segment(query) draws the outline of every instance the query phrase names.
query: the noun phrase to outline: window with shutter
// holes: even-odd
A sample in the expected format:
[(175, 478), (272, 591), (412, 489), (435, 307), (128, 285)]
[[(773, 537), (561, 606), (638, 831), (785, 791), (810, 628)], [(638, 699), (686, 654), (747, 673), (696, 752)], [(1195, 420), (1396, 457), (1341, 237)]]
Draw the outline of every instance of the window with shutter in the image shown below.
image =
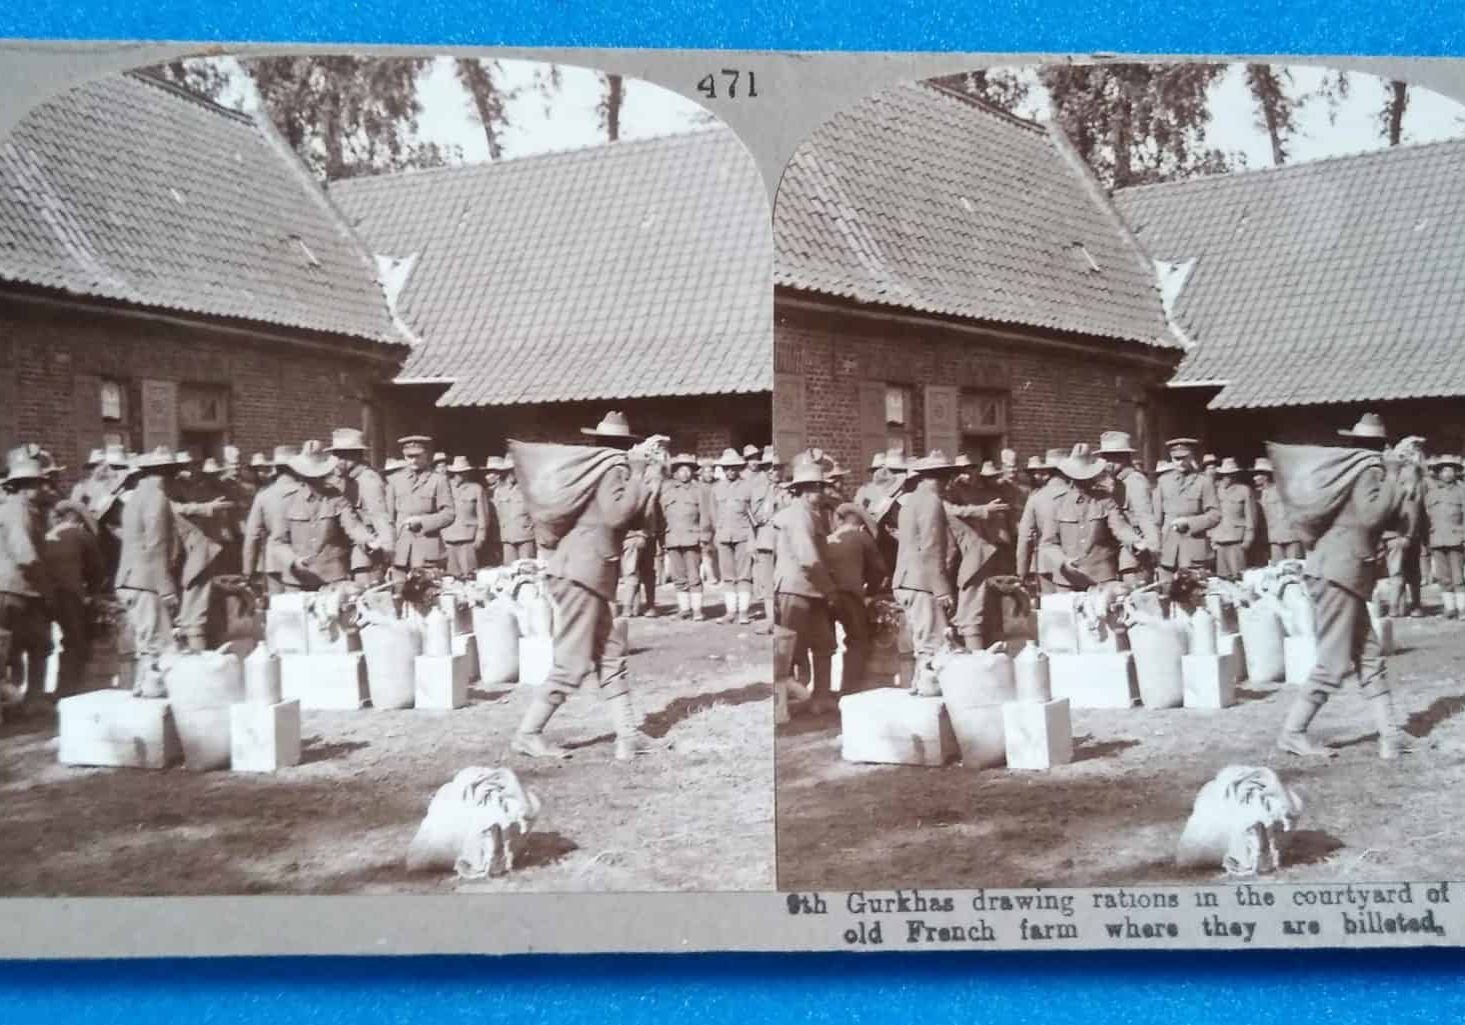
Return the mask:
[(959, 389), (953, 386), (930, 385), (924, 389), (925, 437), (925, 451), (940, 450), (950, 457), (955, 455), (961, 448), (961, 441), (959, 421)]
[(773, 407), (773, 442), (782, 460), (790, 461), (794, 455), (810, 446), (806, 417), (806, 379), (802, 373), (775, 372)]

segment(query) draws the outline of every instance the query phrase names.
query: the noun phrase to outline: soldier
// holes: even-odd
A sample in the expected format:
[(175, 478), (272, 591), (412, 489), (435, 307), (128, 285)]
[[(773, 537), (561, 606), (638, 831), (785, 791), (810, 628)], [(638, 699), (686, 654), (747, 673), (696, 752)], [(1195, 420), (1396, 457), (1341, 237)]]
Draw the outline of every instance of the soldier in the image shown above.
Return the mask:
[(293, 458), (277, 467), (281, 475), (271, 500), (265, 506), (269, 571), (278, 574), (283, 591), (316, 591), (343, 583), (350, 578), (353, 545), (374, 554), (380, 543), (373, 532), (357, 515), (345, 495), (331, 486), (328, 478), (338, 470), (337, 458), (324, 452), (318, 442), (307, 442)]
[(433, 454), (431, 462), (434, 471), (445, 476), (447, 467), (449, 460), (446, 452), (438, 451)]
[(366, 462), (366, 440), (363, 432), (354, 428), (333, 429), (331, 443), (323, 452), (335, 459), (341, 493), (357, 519), (372, 534), (372, 545), (358, 544), (353, 546), (350, 559), (350, 577), (365, 589), (381, 584), (386, 576), (386, 567), (394, 533), (386, 502), (386, 479)]
[(1429, 461), (1436, 474), (1425, 487), (1425, 507), (1428, 525), (1428, 542), (1433, 562), (1433, 576), (1440, 589), (1444, 616), (1453, 619), (1465, 613), (1465, 484), (1458, 479), (1462, 463), (1459, 456), (1443, 455)]
[(1052, 494), (1052, 501), (1040, 507), (1038, 518), (1037, 569), (1043, 580), (1043, 593), (1080, 591), (1118, 579), (1121, 546), (1129, 546), (1141, 556), (1149, 551), (1143, 534), (1129, 524), (1112, 496), (1106, 493), (1103, 477), (1109, 468), (1085, 443), (1076, 444), (1070, 456), (1057, 463), (1056, 472), (1069, 486)]
[[(24, 713), (36, 713), (45, 709), (46, 661), (51, 649), (50, 619), (45, 608), (54, 591), (43, 557), (45, 516), (40, 496), (45, 472), (39, 460), (14, 451), (10, 456), (7, 475), (3, 482), (4, 499), (0, 501), (0, 676), (8, 667), (17, 670), (24, 656), (25, 684)], [(19, 672), (12, 677), (19, 684)]]
[(1043, 484), (1032, 491), (1024, 507), (1017, 530), (1014, 573), (1038, 589), (1045, 589), (1043, 593), (1051, 593), (1052, 585), (1048, 577), (1041, 575), (1033, 562), (1040, 535), (1040, 525), (1053, 516), (1053, 504), (1059, 495), (1069, 490), (1070, 486), (1066, 479), (1056, 473), (1056, 465), (1066, 457), (1061, 449), (1048, 449), (1041, 463), (1042, 478)]
[(454, 521), (442, 531), (442, 536), (447, 548), (447, 573), (459, 578), (472, 580), (480, 566), (479, 553), (487, 541), (491, 517), (490, 507), (483, 485), (468, 475), (475, 469), (465, 457), (458, 455), (446, 467), (453, 501)]
[(179, 609), (179, 586), (177, 572), (182, 553), (176, 517), (168, 497), (168, 485), (180, 468), (173, 452), (163, 445), (139, 459), (136, 483), (122, 511), (122, 545), (116, 585), (117, 595), (125, 609), (130, 629), (131, 650), (136, 658), (133, 693), (143, 697), (161, 697), (165, 695), (159, 659), (174, 649), (173, 628)]
[(1269, 555), (1269, 563), (1274, 565), (1284, 560), (1301, 559), (1304, 554), (1301, 536), (1282, 500), (1281, 494), (1274, 481), (1274, 468), (1269, 459), (1262, 457), (1254, 461), (1252, 473), (1257, 495), (1257, 501), (1267, 536)]
[(875, 526), (869, 514), (857, 502), (842, 503), (835, 511), (836, 524), (826, 543), (829, 570), (836, 588), (831, 609), (835, 619), (845, 630), (842, 672), (842, 694), (859, 691), (863, 682), (872, 632), (866, 600), (867, 595), (879, 593), (887, 584), (889, 571), (874, 540)]
[(177, 522), (176, 529), (183, 556), (179, 579), (180, 590), (177, 623), (189, 648), (195, 651), (207, 650), (211, 637), (210, 611), (213, 605), (213, 580), (221, 571), (219, 563), (232, 535), (230, 503), (218, 486), (217, 477), (220, 467), (211, 458), (204, 464), (207, 472), (191, 475), (192, 457), (184, 461), (180, 452), (176, 471), (165, 485)]
[(890, 494), (889, 475), (885, 468), (886, 456), (885, 452), (877, 452), (872, 457), (869, 467), (869, 478), (857, 489), (853, 501), (863, 509), (867, 511), (883, 501)]
[(1101, 434), (1098, 455), (1113, 468), (1114, 500), (1128, 524), (1144, 541), (1143, 553), (1128, 545), (1124, 546), (1119, 555), (1119, 580), (1132, 586), (1142, 586), (1149, 583), (1153, 573), (1154, 554), (1159, 548), (1159, 533), (1155, 522), (1152, 492), (1148, 478), (1133, 464), (1134, 451), (1129, 434), (1121, 431), (1106, 431)]
[(753, 561), (754, 594), (762, 602), (764, 609), (764, 625), (758, 632), (765, 635), (773, 632), (775, 605), (774, 579), (776, 539), (775, 517), (787, 502), (789, 495), (781, 480), (781, 466), (775, 449), (771, 445), (764, 449), (758, 463), (759, 473), (750, 488), (754, 493), (752, 513), (755, 524)]
[[(717, 473), (716, 460), (709, 457), (699, 457), (697, 463), (696, 483), (701, 487), (705, 494), (710, 516), (715, 513), (715, 486), (718, 480)], [(717, 552), (715, 541), (710, 538), (702, 545), (702, 562), (701, 575), (704, 586), (718, 586), (721, 582), (717, 572)]]
[(233, 446), (225, 446), (223, 471), (219, 478), (219, 484), (225, 497), (231, 502), (231, 523), (232, 537), (230, 546), (221, 557), (221, 571), (230, 574), (239, 574), (243, 572), (242, 557), (242, 545), (247, 529), (248, 518), (258, 486), (251, 470), (242, 464), (239, 449)]
[(1210, 537), (1214, 547), (1217, 576), (1227, 580), (1239, 581), (1247, 565), (1247, 556), (1255, 536), (1256, 517), (1255, 502), (1251, 489), (1241, 478), (1244, 472), (1232, 457), (1227, 456), (1217, 467), (1216, 476), (1220, 483), (1216, 494), (1221, 516)]
[(725, 612), (720, 622), (748, 624), (751, 601), (752, 573), (752, 552), (755, 527), (751, 508), (756, 497), (740, 474), (746, 463), (733, 448), (727, 448), (719, 462), (725, 477), (712, 487), (715, 540), (718, 557), (718, 574), (723, 584)]
[[(994, 576), (1012, 572), (1014, 557), (1010, 509), (999, 492), (1000, 469), (994, 463), (986, 460), (979, 473), (979, 482), (962, 483), (969, 476), (959, 472), (948, 488), (945, 506), (949, 533), (947, 573), (955, 580), (956, 605), (951, 619), (966, 646), (973, 650), (984, 646), (984, 633), (994, 619), (1001, 620), (1000, 610), (992, 607), (1000, 598), (988, 590), (987, 581)], [(958, 456), (956, 462), (963, 466), (965, 457)]]
[(274, 477), (274, 464), (262, 453), (256, 452), (251, 457), (249, 466), (256, 492), (272, 481)]
[(662, 486), (659, 494), (660, 520), (664, 530), (663, 544), (677, 597), (680, 618), (698, 621), (704, 620), (701, 569), (702, 550), (713, 536), (711, 496), (693, 476), (698, 464), (695, 456), (683, 452), (671, 461), (672, 478)]
[(299, 454), (297, 446), (281, 445), (275, 447), (271, 464), (271, 482), (257, 491), (246, 524), (243, 544), (242, 569), (246, 576), (257, 582), (262, 579), (269, 594), (283, 593), (284, 589), (280, 569), (272, 566), (268, 554), (269, 521), (278, 513), (275, 507), (281, 500), (281, 493), (287, 481), (280, 469)]
[(454, 521), (454, 502), (446, 477), (432, 468), (429, 461), (431, 438), (423, 435), (413, 435), (398, 439), (407, 467), (390, 477), (386, 485), (386, 507), (394, 527), (392, 573), (394, 580), (404, 581), (412, 570), (423, 569), (441, 571), (445, 565), (446, 553), (440, 532)]
[(1383, 455), (1379, 460), (1362, 468), (1347, 486), (1346, 496), (1306, 559), (1305, 582), (1315, 610), (1317, 662), (1301, 693), (1288, 710), (1277, 744), (1282, 751), (1300, 756), (1331, 757), (1336, 752), (1308, 737), (1306, 731), (1324, 703), (1341, 688), (1343, 680), (1356, 670), (1379, 737), (1379, 757), (1390, 760), (1411, 750), (1410, 739), (1396, 723), (1385, 658), (1365, 604), (1373, 592), (1377, 567), (1376, 554), (1384, 527), (1397, 513), (1408, 491), (1400, 475), (1401, 460), (1387, 449), (1387, 435), (1381, 416), (1366, 412), (1353, 428), (1338, 432), (1352, 447)]
[(1158, 479), (1154, 494), (1155, 518), (1160, 534), (1159, 582), (1168, 585), (1177, 569), (1199, 568), (1210, 570), (1213, 557), (1208, 534), (1221, 520), (1218, 497), (1210, 477), (1197, 471), (1195, 455), (1199, 442), (1192, 438), (1175, 438), (1166, 442), (1173, 470)]
[(1385, 577), (1380, 607), (1382, 614), (1423, 616), (1420, 601), (1423, 571), (1423, 553), (1429, 551), (1423, 542), (1427, 528), (1423, 493), (1402, 505), (1399, 513), (1381, 535), (1381, 556)]
[(621, 551), (624, 531), (656, 498), (657, 485), (647, 478), (648, 453), (622, 413), (612, 411), (594, 428), (581, 429), (597, 446), (625, 450), (628, 459), (605, 470), (575, 522), (548, 556), (546, 585), (556, 608), (553, 626), (553, 668), (519, 723), (510, 748), (529, 757), (566, 758), (569, 751), (544, 739), (542, 731), (559, 706), (589, 678), (598, 681), (600, 696), (610, 711), (615, 730), (615, 758), (628, 762), (654, 745), (640, 730), (628, 683), (626, 632), (616, 626), (612, 605), (615, 599), (617, 557)]
[(941, 646), (956, 608), (955, 595), (946, 571), (949, 531), (942, 493), (957, 466), (938, 450), (934, 450), (925, 457), (914, 461), (910, 467), (898, 515), (898, 555), (892, 580), (894, 596), (904, 610), (913, 641), (918, 680), (934, 673), (930, 661)]
[(1029, 457), (1026, 465), (1027, 487), (1027, 492), (1029, 496), (1043, 487), (1051, 477), (1053, 472), (1052, 466), (1042, 457), (1036, 455)]
[(837, 589), (829, 568), (823, 505), (824, 472), (816, 461), (795, 459), (794, 472), (787, 489), (793, 498), (777, 515), (775, 569), (775, 678), (778, 683), (792, 678), (795, 659), (801, 660), (805, 651), (810, 656), (812, 693), (809, 709), (814, 715), (825, 715), (832, 707), (832, 657), (836, 649), (832, 605)]
[(111, 486), (104, 490), (99, 487), (89, 489), (86, 507), (89, 518), (94, 526), (101, 553), (106, 588), (110, 590), (111, 583), (115, 578), (120, 552), (120, 529), (123, 504), (135, 481), (133, 462), (121, 445), (109, 445), (105, 451), (105, 459), (111, 473)]
[(45, 537), (43, 557), (52, 588), (51, 611), (62, 635), (62, 651), (59, 659), (56, 694), (58, 698), (78, 692), (83, 685), (91, 647), (90, 603), (106, 588), (105, 569), (97, 539), (87, 524), (86, 512), (80, 504), (67, 500), (59, 503), (52, 511), (52, 525)]
[(102, 497), (110, 493), (116, 483), (117, 473), (111, 468), (105, 449), (92, 449), (84, 466), (86, 475), (74, 485), (70, 493), (70, 500), (89, 513), (100, 501)]
[(523, 494), (516, 479), (512, 457), (496, 458), (488, 460), (487, 469), (498, 476), (491, 495), (501, 543), (503, 565), (511, 565), (518, 560), (537, 558), (537, 549), (533, 523), (525, 504)]
[(743, 447), (742, 454), (744, 461), (744, 478), (755, 483), (762, 474), (761, 454), (762, 450), (758, 445), (749, 443)]

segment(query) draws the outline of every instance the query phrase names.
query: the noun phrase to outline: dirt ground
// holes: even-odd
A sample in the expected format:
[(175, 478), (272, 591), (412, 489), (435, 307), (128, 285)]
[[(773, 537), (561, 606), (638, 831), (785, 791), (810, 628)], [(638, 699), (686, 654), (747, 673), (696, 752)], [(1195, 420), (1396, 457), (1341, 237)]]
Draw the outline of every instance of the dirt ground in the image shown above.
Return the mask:
[[(592, 693), (576, 695), (553, 720), (547, 734), (575, 750), (568, 761), (548, 764), (507, 753), (507, 741), (528, 696), (509, 689), (473, 690), (469, 707), (452, 712), (409, 711), (307, 712), (303, 718), (303, 765), (274, 775), (68, 768), (57, 764), (52, 721), (28, 720), (0, 725), (0, 893), (11, 895), (119, 896), (272, 893), (417, 893), (534, 891), (765, 890), (773, 885), (772, 707), (767, 640), (751, 628), (661, 619), (636, 619), (631, 626), (633, 684), (646, 733), (671, 739), (674, 749), (625, 764), (614, 762), (608, 714)], [(475, 764), (511, 766), (542, 799), (543, 810), (516, 872), (502, 879), (462, 883), (447, 874), (408, 874), (402, 861), (434, 791), (462, 768)]]
[(1174, 849), (1198, 789), (1220, 769), (1233, 764), (1273, 767), (1307, 804), (1279, 881), (1455, 879), (1465, 871), (1465, 644), (1465, 623), (1428, 619), (1399, 621), (1390, 672), (1405, 727), (1421, 740), (1418, 754), (1393, 763), (1378, 760), (1374, 732), (1355, 686), (1323, 708), (1313, 732), (1340, 752), (1329, 764), (1310, 763), (1279, 753), (1272, 745), (1292, 688), (1243, 684), (1238, 705), (1224, 710), (1078, 710), (1073, 713), (1075, 761), (1049, 772), (855, 765), (840, 760), (838, 718), (798, 719), (779, 729), (776, 743), (779, 886), (786, 889), (872, 889), (916, 886), (947, 887), (1087, 886), (1211, 881), (1220, 873), (1184, 873), (1173, 865)]

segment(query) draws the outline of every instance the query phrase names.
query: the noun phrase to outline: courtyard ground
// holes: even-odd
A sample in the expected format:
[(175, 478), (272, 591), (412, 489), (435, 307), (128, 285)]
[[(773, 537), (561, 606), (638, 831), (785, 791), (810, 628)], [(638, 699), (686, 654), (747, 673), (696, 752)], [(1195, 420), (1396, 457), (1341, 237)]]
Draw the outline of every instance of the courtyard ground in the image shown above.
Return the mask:
[[(567, 762), (539, 762), (508, 753), (507, 744), (527, 697), (511, 688), (472, 691), (470, 706), (453, 712), (403, 711), (305, 712), (303, 765), (271, 775), (69, 768), (56, 763), (55, 720), (29, 719), (0, 725), (0, 893), (10, 895), (118, 896), (274, 893), (405, 893), (644, 890), (767, 890), (773, 885), (772, 709), (767, 639), (748, 627), (660, 619), (631, 622), (633, 684), (646, 732), (672, 741), (674, 750), (644, 756), (631, 765), (614, 762), (608, 714), (592, 693), (576, 695), (551, 722), (547, 734), (575, 749)], [(460, 883), (452, 874), (407, 874), (404, 854), (435, 790), (469, 765), (508, 765), (542, 798), (543, 808), (518, 869), (502, 879)]]
[(1226, 765), (1269, 766), (1302, 794), (1307, 806), (1279, 881), (1456, 879), (1465, 871), (1465, 631), (1465, 625), (1442, 618), (1397, 622), (1398, 653), (1389, 663), (1402, 720), (1420, 741), (1418, 754), (1393, 763), (1377, 759), (1376, 736), (1355, 686), (1323, 708), (1313, 732), (1340, 750), (1330, 763), (1305, 762), (1277, 752), (1272, 745), (1292, 690), (1286, 686), (1242, 684), (1237, 705), (1225, 710), (1074, 710), (1075, 761), (1047, 773), (860, 765), (840, 760), (838, 715), (816, 720), (796, 718), (777, 732), (779, 885), (786, 889), (869, 889), (918, 886), (945, 887), (1088, 886), (1202, 882), (1218, 878), (1219, 872), (1184, 873), (1172, 863), (1175, 847), (1198, 789)]

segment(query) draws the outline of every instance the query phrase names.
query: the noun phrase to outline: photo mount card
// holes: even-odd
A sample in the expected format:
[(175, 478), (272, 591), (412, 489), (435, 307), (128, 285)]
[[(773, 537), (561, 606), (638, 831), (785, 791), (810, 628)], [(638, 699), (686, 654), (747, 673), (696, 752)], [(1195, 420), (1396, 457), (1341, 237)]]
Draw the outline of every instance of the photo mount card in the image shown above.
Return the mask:
[[(1459, 868), (1451, 821), (1458, 744), (1463, 422), (1454, 412), (1465, 224), (1465, 63), (1448, 60), (346, 48), (5, 42), (0, 60), (0, 447), (7, 455), (0, 519), (26, 545), (0, 552), (8, 635), (0, 734), (7, 828), (0, 840), (0, 955), (15, 957), (716, 950), (1205, 948), (1456, 945)], [(265, 772), (228, 770), (231, 708), (280, 708), (280, 658), (302, 697), (298, 752)], [(456, 659), (442, 594), (475, 611), (467, 705), (412, 708), (420, 658)], [(87, 719), (84, 745), (55, 704), (105, 688), (167, 710), (168, 758), (125, 706)], [(912, 691), (860, 726), (881, 758), (842, 756), (840, 700), (875, 685)], [(321, 651), (270, 650), (269, 607), (301, 610)], [(1004, 746), (1033, 750), (1024, 770), (991, 765)], [(1041, 724), (1038, 736), (996, 736), (1006, 722)]]

